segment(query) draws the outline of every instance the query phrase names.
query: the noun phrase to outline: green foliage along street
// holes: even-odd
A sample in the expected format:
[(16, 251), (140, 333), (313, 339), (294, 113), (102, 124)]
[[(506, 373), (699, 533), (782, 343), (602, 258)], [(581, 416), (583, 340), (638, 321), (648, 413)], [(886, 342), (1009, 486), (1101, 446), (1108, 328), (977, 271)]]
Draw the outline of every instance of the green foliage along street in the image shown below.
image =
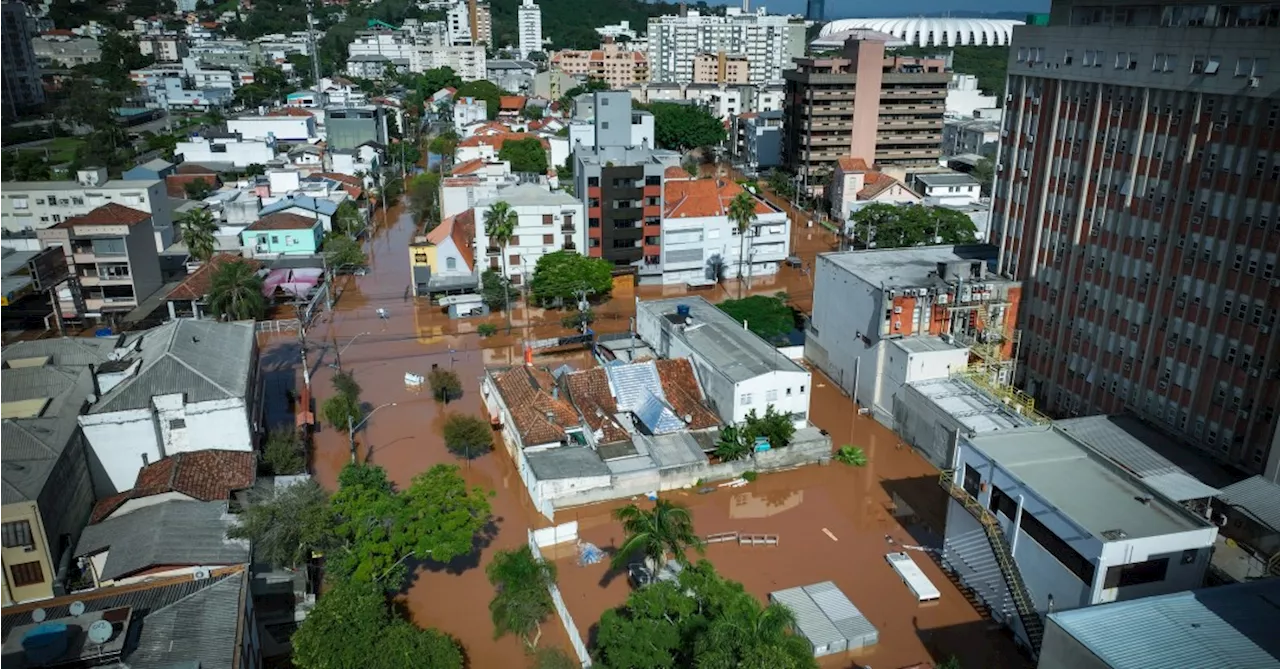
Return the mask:
[(406, 188), (407, 206), (417, 222), (429, 221), (428, 230), (439, 222), (437, 202), (441, 177), (438, 172), (425, 172), (409, 178)]
[(367, 264), (367, 257), (360, 244), (352, 238), (336, 234), (330, 234), (324, 242), (323, 249), (327, 266), (335, 270), (347, 267), (361, 267)]
[(740, 323), (746, 323), (747, 328), (767, 341), (775, 342), (797, 328), (796, 313), (785, 301), (776, 297), (755, 295), (736, 300), (727, 300), (718, 304), (718, 308)]
[(495, 84), (486, 80), (477, 80), (467, 82), (458, 87), (454, 99), (456, 100), (466, 97), (471, 97), (486, 101), (487, 118), (491, 120), (497, 117), (500, 106), (500, 101), (503, 91)]
[(715, 146), (725, 139), (726, 132), (722, 122), (701, 106), (660, 102), (656, 102), (645, 106), (633, 105), (637, 108), (646, 109), (654, 115), (655, 139), (660, 148), (684, 151), (699, 147)]
[(877, 248), (896, 248), (936, 244), (958, 244), (975, 242), (977, 231), (973, 221), (963, 213), (945, 208), (916, 205), (899, 205), (883, 203), (874, 203), (857, 210), (850, 216), (848, 225), (853, 236), (862, 240), (869, 240)]
[(263, 294), (263, 280), (254, 267), (245, 261), (237, 259), (218, 265), (212, 278), (208, 304), (210, 313), (216, 317), (231, 320), (256, 320), (264, 315), (266, 306)]
[(570, 251), (557, 251), (541, 256), (537, 261), (530, 284), (532, 295), (537, 302), (545, 306), (576, 306), (580, 290), (588, 296), (604, 297), (612, 290), (612, 262), (599, 258), (592, 258)]
[(488, 422), (474, 416), (460, 414), (456, 414), (449, 417), (444, 424), (443, 433), (446, 448), (451, 452), (465, 459), (470, 460), (490, 452), (493, 448), (493, 429)]
[(518, 635), (529, 650), (535, 649), (542, 635), (542, 625), (554, 612), (554, 606), (549, 587), (556, 583), (557, 573), (555, 565), (535, 557), (527, 544), (517, 549), (498, 552), (486, 569), (489, 582), (495, 587), (495, 595), (490, 604), (495, 638), (510, 634)]
[(532, 137), (524, 139), (504, 141), (498, 153), (499, 160), (510, 161), (512, 172), (525, 172), (541, 174), (546, 174), (549, 167), (548, 157), (540, 138)]
[(686, 506), (659, 498), (652, 509), (644, 509), (632, 504), (615, 510), (612, 516), (622, 524), (625, 538), (612, 558), (612, 565), (615, 569), (624, 567), (638, 554), (652, 570), (660, 568), (671, 558), (682, 564), (688, 563), (686, 552), (690, 547), (703, 553), (703, 543), (694, 530), (691, 514)]

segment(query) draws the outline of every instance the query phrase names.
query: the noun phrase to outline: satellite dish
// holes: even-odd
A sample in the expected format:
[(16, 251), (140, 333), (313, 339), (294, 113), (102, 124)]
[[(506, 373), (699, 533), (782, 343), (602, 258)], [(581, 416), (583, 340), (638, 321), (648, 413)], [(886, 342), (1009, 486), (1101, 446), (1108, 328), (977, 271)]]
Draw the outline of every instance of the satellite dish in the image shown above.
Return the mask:
[(69, 611), (72, 616), (78, 616), (84, 613), (86, 608), (85, 604), (81, 601), (76, 601), (69, 605)]
[(97, 620), (89, 626), (87, 633), (88, 639), (92, 642), (99, 645), (104, 644), (110, 640), (114, 632), (112, 624), (105, 620)]
[(38, 608), (31, 612), (33, 621), (37, 623), (43, 622), (47, 617), (47, 612), (42, 608)]
[(211, 573), (209, 569), (205, 567), (199, 567), (194, 570), (193, 575), (194, 580), (202, 580), (207, 579), (211, 577)]

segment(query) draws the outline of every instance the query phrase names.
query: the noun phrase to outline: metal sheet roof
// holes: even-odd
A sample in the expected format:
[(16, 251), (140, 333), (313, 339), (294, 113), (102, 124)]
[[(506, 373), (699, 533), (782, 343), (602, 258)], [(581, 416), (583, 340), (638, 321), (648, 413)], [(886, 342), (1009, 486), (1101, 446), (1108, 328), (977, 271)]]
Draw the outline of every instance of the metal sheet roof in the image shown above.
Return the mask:
[(236, 521), (227, 512), (227, 502), (168, 501), (129, 512), (86, 527), (76, 548), (77, 558), (109, 550), (100, 578), (105, 580), (120, 578), (154, 566), (165, 565), (189, 565), (222, 566), (249, 563), (249, 546), (247, 541), (227, 539), (226, 532)]
[(1054, 425), (1092, 450), (1111, 460), (1141, 479), (1148, 487), (1174, 501), (1181, 501), (1210, 498), (1218, 494), (1218, 490), (1200, 481), (1153, 449), (1150, 443), (1162, 439), (1160, 435), (1131, 417), (1099, 415), (1055, 421)]
[(1275, 633), (1280, 627), (1280, 578), (1088, 607), (1050, 614), (1048, 620), (1083, 645), (1113, 669), (1186, 669), (1192, 667), (1212, 667), (1216, 669), (1259, 669), (1280, 667), (1280, 636)]
[(1258, 475), (1223, 488), (1220, 492), (1219, 497), (1230, 504), (1245, 510), (1273, 531), (1280, 531), (1280, 486)]
[(1180, 502), (1214, 497), (1219, 493), (1218, 489), (1209, 486), (1181, 471), (1177, 471), (1141, 477), (1143, 483), (1157, 492), (1172, 500)]
[(782, 604), (791, 610), (795, 616), (797, 629), (814, 646), (822, 646), (839, 645), (845, 642), (845, 638), (802, 586), (770, 593), (770, 600)]
[(804, 586), (803, 590), (810, 596), (818, 607), (831, 621), (836, 628), (848, 642), (848, 649), (854, 649), (876, 644), (878, 640), (878, 631), (874, 626), (833, 582), (828, 581), (808, 586)]

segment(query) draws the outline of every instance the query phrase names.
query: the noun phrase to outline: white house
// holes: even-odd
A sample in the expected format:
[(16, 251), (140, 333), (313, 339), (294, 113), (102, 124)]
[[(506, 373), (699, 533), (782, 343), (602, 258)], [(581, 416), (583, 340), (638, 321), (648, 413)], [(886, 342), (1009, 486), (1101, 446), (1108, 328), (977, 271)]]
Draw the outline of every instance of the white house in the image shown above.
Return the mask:
[(483, 226), (484, 214), (491, 205), (499, 201), (506, 202), (519, 218), (513, 234), (506, 246), (508, 276), (514, 285), (523, 285), (534, 270), (538, 259), (547, 254), (562, 250), (583, 250), (586, 242), (586, 224), (584, 203), (562, 191), (551, 191), (538, 184), (523, 184), (499, 190), (495, 195), (476, 204), (476, 249), (483, 251), (488, 269), (501, 269), (500, 250), (490, 243)]
[(264, 165), (275, 159), (275, 145), (273, 139), (259, 140), (245, 140), (234, 137), (194, 137), (186, 141), (178, 142), (174, 150), (175, 157), (181, 157), (185, 162), (204, 163), (214, 162), (221, 163), (231, 163), (238, 168), (243, 168), (253, 164)]
[(487, 104), (485, 100), (468, 97), (454, 99), (452, 110), (452, 118), (455, 130), (460, 136), (464, 136), (464, 130), (467, 126), (487, 120)]
[(949, 173), (919, 173), (914, 176), (917, 191), (924, 196), (924, 203), (931, 205), (965, 205), (977, 203), (981, 197), (981, 184), (976, 178), (968, 174), (957, 172)]
[(291, 108), (287, 111), (296, 113), (263, 116), (253, 115), (242, 115), (238, 117), (230, 118), (226, 121), (227, 131), (231, 133), (239, 133), (243, 139), (264, 140), (271, 138), (276, 141), (303, 142), (316, 137), (316, 117), (302, 109)]
[(109, 361), (93, 371), (100, 398), (78, 419), (90, 446), (89, 463), (97, 497), (104, 497), (132, 488), (140, 468), (175, 453), (210, 449), (252, 451), (261, 421), (255, 328), (252, 322), (220, 323), (216, 321), (180, 319), (127, 338)]
[(689, 297), (641, 301), (637, 302), (636, 331), (662, 358), (684, 357), (691, 359), (708, 399), (724, 423), (741, 424), (751, 410), (762, 416), (771, 405), (778, 412), (790, 415), (798, 428), (808, 425), (809, 405), (812, 383), (811, 373), (702, 297)]
[[(754, 198), (756, 217), (743, 244), (736, 227), (727, 216), (730, 203), (743, 190), (737, 183), (718, 179), (696, 179), (672, 176), (664, 179), (664, 207), (661, 225), (661, 270), (663, 284), (706, 285), (727, 277), (763, 277), (776, 275), (789, 253), (790, 225), (787, 215), (762, 199)], [(739, 262), (741, 253), (746, 253), (745, 261)]]
[(847, 220), (850, 214), (863, 206), (875, 203), (900, 204), (919, 204), (922, 199), (920, 195), (908, 188), (896, 177), (879, 170), (870, 168), (864, 160), (845, 156), (839, 159), (832, 175), (830, 191), (831, 210), (834, 218), (841, 221)]
[(476, 159), (455, 164), (451, 176), (442, 178), (440, 189), (441, 217), (445, 218), (456, 215), (473, 208), (481, 201), (494, 197), (500, 188), (516, 185), (520, 181), (511, 173), (509, 161)]
[(330, 162), (329, 171), (352, 176), (363, 176), (365, 187), (371, 187), (374, 183), (373, 176), (378, 169), (380, 156), (379, 151), (373, 143), (367, 143), (353, 149), (337, 149), (329, 151), (324, 157)]

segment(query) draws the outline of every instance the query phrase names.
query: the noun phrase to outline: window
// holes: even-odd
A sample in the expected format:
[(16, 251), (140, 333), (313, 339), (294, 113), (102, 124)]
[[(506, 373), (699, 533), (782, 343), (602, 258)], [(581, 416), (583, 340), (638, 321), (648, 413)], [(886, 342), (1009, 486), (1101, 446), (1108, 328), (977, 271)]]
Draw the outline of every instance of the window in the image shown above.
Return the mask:
[[(124, 239), (115, 238), (113, 239), (94, 239), (91, 243), (92, 251), (96, 256), (108, 255), (127, 255), (126, 247)], [(55, 216), (55, 220), (59, 217)]]
[(765, 398), (767, 403), (775, 403), (778, 399), (778, 391), (775, 389), (771, 389), (766, 392), (766, 396)]
[(270, 237), (272, 245), (273, 244), (278, 244), (279, 242), (279, 236), (277, 235), (271, 235)]
[(1208, 75), (1217, 75), (1221, 65), (1221, 60), (1220, 56), (1214, 55), (1210, 55), (1204, 69), (1204, 73)]
[(4, 522), (0, 527), (0, 532), (3, 538), (3, 547), (7, 548), (24, 547), (30, 549), (34, 547), (30, 523), (26, 520)]
[(981, 480), (981, 475), (978, 470), (965, 464), (964, 469), (964, 473), (962, 487), (972, 497), (977, 498), (980, 492)]
[(587, 180), (589, 187), (597, 187), (600, 185), (600, 181), (599, 177), (589, 177)]
[(1243, 58), (1237, 58), (1237, 61), (1234, 76), (1241, 77), (1251, 76), (1253, 69), (1253, 58)]
[(18, 210), (25, 210), (29, 209), (28, 199), (24, 197), (20, 198), (16, 197), (9, 200), (13, 209)]
[[(1031, 514), (1024, 512), (1020, 526), (1022, 531), (1073, 573), (1084, 583), (1089, 584), (1093, 582), (1095, 571), (1094, 565), (1076, 551), (1068, 544), (1045, 526)], [(990, 508), (1012, 520), (1016, 514), (1016, 501), (1004, 493), (997, 486), (992, 486), (992, 492)]]
[(517, 254), (513, 254), (509, 256), (508, 263), (508, 267), (511, 267), (520, 265), (520, 256)]
[(448, 257), (446, 260), (446, 269), (451, 271), (456, 270), (457, 266), (457, 259), (453, 257)]
[(1063, 64), (1068, 66), (1072, 65), (1074, 57), (1074, 53), (1072, 49), (1067, 49), (1064, 54), (1063, 60)]
[(1159, 559), (1108, 568), (1105, 576), (1103, 588), (1112, 588), (1134, 586), (1163, 581), (1165, 579), (1169, 563), (1169, 558), (1161, 558)]
[(554, 244), (554, 234), (544, 234), (543, 237), (543, 244), (545, 245)]
[(609, 122), (607, 121), (602, 121), (601, 124), (603, 130), (608, 130), (609, 128)]
[(751, 393), (744, 393), (740, 395), (740, 404), (747, 406), (752, 405), (753, 398)]
[(169, 429), (172, 430), (186, 429), (185, 419), (178, 418), (180, 419), (173, 419), (169, 420)]
[(554, 217), (549, 214), (545, 214), (542, 218), (542, 225), (553, 225), (553, 221)]
[(10, 568), (13, 585), (19, 587), (43, 583), (45, 579), (43, 575), (41, 564), (38, 560), (14, 565)]
[(803, 385), (799, 386), (799, 392), (800, 394), (804, 394), (805, 392), (805, 387), (806, 386)]

